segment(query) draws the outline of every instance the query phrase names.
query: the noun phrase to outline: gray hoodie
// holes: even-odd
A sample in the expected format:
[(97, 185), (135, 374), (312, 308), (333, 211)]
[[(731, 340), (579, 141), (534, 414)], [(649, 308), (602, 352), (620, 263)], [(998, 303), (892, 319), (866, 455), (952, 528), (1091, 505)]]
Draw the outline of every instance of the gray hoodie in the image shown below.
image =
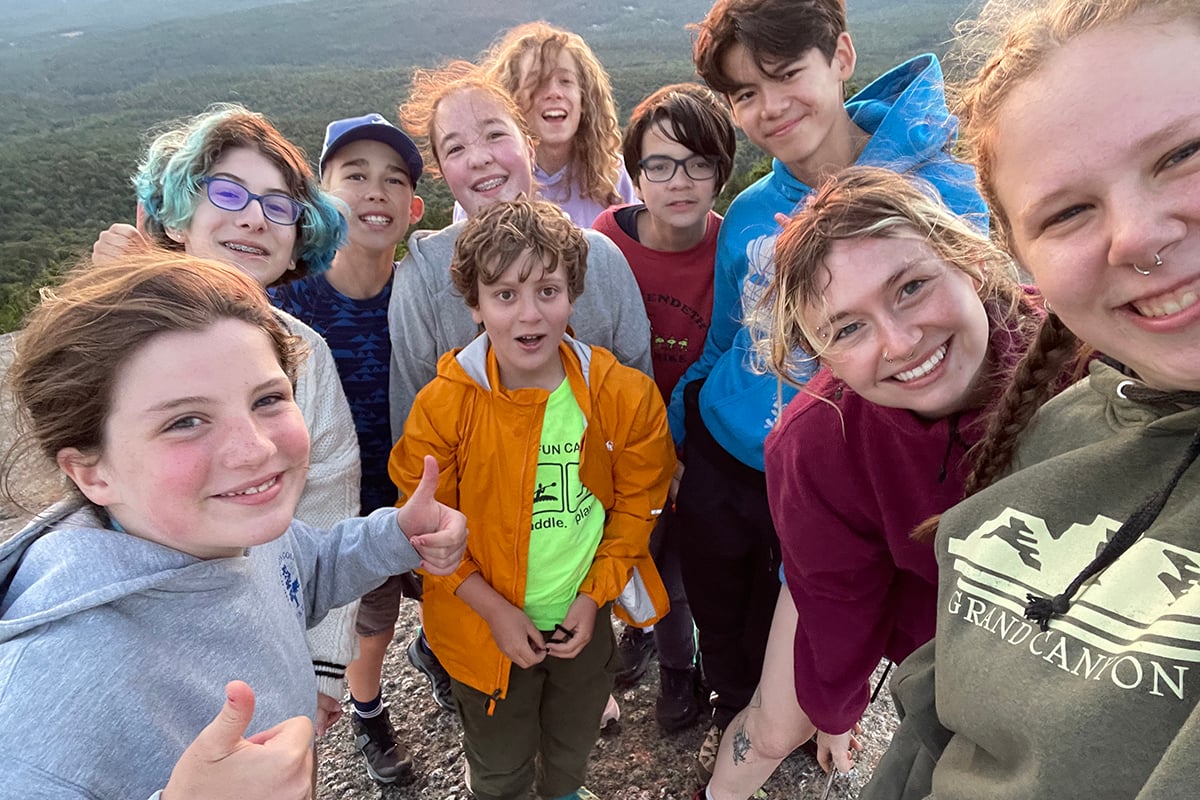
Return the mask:
[(380, 584), (387, 577), (418, 567), (420, 559), (394, 522), (395, 509), (384, 509), (320, 532), (296, 520), (281, 537), (237, 557), (202, 560), (153, 542), (106, 528), (92, 507), (53, 508), (0, 547), (0, 753), (4, 753), (0, 796), (18, 798), (146, 798), (165, 785), (179, 756), (223, 706), (225, 683), (241, 678), (256, 692), (255, 713), (246, 735), (267, 729), (293, 716), (315, 714), (316, 683), (304, 637), (305, 627)]
[[(467, 223), (463, 220), (440, 231), (417, 231), (408, 241), (409, 252), (396, 271), (388, 314), (392, 351), (390, 378), (390, 410), (393, 441), (399, 439), (417, 393), (436, 376), (438, 359), (447, 351), (466, 346), (481, 332), (462, 296), (452, 286), (450, 268), (455, 242)], [(637, 282), (622, 253), (608, 238), (592, 230), (583, 230), (589, 245), (585, 290), (575, 302), (570, 324), (577, 340), (611, 350), (621, 363), (652, 375), (649, 324)]]

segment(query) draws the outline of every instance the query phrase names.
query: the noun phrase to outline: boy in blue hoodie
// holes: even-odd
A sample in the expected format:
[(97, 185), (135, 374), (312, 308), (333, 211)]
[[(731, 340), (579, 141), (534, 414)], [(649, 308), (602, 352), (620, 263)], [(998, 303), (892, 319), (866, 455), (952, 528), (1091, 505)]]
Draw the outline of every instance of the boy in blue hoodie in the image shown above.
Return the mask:
[(974, 170), (950, 157), (958, 122), (946, 109), (940, 64), (930, 53), (896, 66), (844, 103), (844, 84), (852, 74), (857, 57), (846, 25), (844, 0), (718, 0), (696, 30), (693, 58), (700, 78), (728, 100), (735, 122), (751, 141), (773, 157), (772, 171), (743, 191), (730, 205), (718, 239), (713, 312), (703, 352), (678, 383), (669, 406), (669, 423), (686, 465), (676, 500), (679, 523), (689, 532), (689, 547), (683, 550), (683, 579), (700, 635), (700, 647), (707, 678), (718, 697), (699, 759), (700, 775), (707, 782), (724, 727), (750, 699), (760, 677), (766, 643), (778, 594), (779, 550), (767, 503), (762, 443), (797, 390), (782, 384), (754, 362), (752, 332), (743, 321), (771, 279), (777, 214), (791, 214), (825, 178), (852, 164), (871, 164), (922, 177), (937, 188), (950, 208), (986, 226), (985, 206), (975, 190)]

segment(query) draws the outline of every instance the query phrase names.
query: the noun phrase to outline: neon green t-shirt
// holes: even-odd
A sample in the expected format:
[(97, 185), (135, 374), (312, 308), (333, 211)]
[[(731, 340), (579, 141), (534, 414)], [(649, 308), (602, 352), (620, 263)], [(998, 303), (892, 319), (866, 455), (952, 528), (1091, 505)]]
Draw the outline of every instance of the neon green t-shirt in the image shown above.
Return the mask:
[(603, 532), (604, 510), (600, 503), (579, 480), (579, 460), (586, 421), (566, 379), (547, 399), (540, 442), (529, 549), (524, 611), (540, 630), (550, 630), (562, 621), (592, 563)]

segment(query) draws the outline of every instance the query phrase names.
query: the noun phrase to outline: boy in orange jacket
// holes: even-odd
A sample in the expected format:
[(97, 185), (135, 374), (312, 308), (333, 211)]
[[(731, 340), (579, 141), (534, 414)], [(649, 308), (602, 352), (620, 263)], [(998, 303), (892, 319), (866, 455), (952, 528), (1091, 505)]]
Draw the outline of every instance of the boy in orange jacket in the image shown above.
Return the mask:
[[(579, 798), (590, 753), (618, 663), (609, 614), (612, 601), (623, 598), (618, 614), (645, 625), (667, 612), (666, 594), (648, 553), (648, 539), (665, 499), (676, 462), (663, 402), (652, 379), (620, 364), (610, 352), (578, 342), (566, 333), (573, 302), (583, 290), (588, 241), (552, 203), (521, 200), (497, 204), (471, 221), (456, 243), (452, 278), (484, 332), (468, 346), (442, 356), (436, 377), (418, 396), (388, 466), (403, 498), (409, 496), (419, 481), (424, 453), (434, 454), (441, 470), (437, 498), (468, 516), (468, 551), (459, 570), (450, 576), (425, 578), (425, 627), (432, 646), (452, 678), (452, 692), (463, 721), (469, 788), (479, 800), (527, 798), (532, 787), (545, 798)], [(623, 591), (631, 578), (644, 592)]]

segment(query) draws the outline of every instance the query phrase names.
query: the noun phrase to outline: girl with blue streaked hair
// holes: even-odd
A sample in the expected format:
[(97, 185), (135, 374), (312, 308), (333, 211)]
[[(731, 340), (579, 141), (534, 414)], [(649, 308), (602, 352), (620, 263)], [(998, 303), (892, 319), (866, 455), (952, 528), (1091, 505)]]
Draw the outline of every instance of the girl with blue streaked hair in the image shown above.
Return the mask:
[[(145, 232), (158, 244), (168, 247), (184, 246), (190, 253), (198, 242), (212, 256), (245, 269), (267, 286), (326, 271), (345, 235), (345, 223), (329, 195), (322, 191), (303, 153), (262, 116), (235, 104), (219, 104), (175, 127), (162, 132), (152, 141), (133, 181), (145, 216)], [(235, 230), (217, 230), (226, 236), (210, 242), (212, 230), (192, 230), (198, 223), (202, 226), (218, 211), (228, 211), (220, 220)], [(245, 171), (264, 170), (266, 182), (259, 189), (244, 184), (250, 177), (227, 172), (231, 158)], [(265, 239), (251, 235), (249, 243), (236, 244), (249, 234), (228, 235), (255, 224), (276, 235)], [(289, 254), (278, 246), (290, 236), (295, 239)], [(284, 265), (284, 272), (264, 281), (260, 273), (272, 273)], [(264, 245), (276, 245), (266, 255), (252, 251), (269, 249)], [(283, 255), (291, 256), (285, 265)]]
[[(138, 227), (117, 223), (101, 234), (93, 248), (93, 263), (110, 263), (133, 251), (153, 246), (186, 251), (190, 255), (216, 259), (236, 267), (266, 288), (327, 270), (345, 236), (346, 224), (332, 198), (322, 190), (302, 151), (283, 136), (264, 116), (234, 104), (219, 104), (194, 117), (163, 129), (151, 142), (133, 179), (138, 201)], [(356, 432), (332, 355), (319, 333), (281, 311), (277, 314), (289, 330), (303, 339), (310, 354), (296, 381), (295, 396), (312, 438), (311, 464), (295, 517), (321, 529), (359, 513), (360, 466)], [(353, 620), (358, 604), (335, 610), (307, 634), (320, 691), (317, 729), (320, 733), (339, 716), (345, 666), (353, 653)]]

